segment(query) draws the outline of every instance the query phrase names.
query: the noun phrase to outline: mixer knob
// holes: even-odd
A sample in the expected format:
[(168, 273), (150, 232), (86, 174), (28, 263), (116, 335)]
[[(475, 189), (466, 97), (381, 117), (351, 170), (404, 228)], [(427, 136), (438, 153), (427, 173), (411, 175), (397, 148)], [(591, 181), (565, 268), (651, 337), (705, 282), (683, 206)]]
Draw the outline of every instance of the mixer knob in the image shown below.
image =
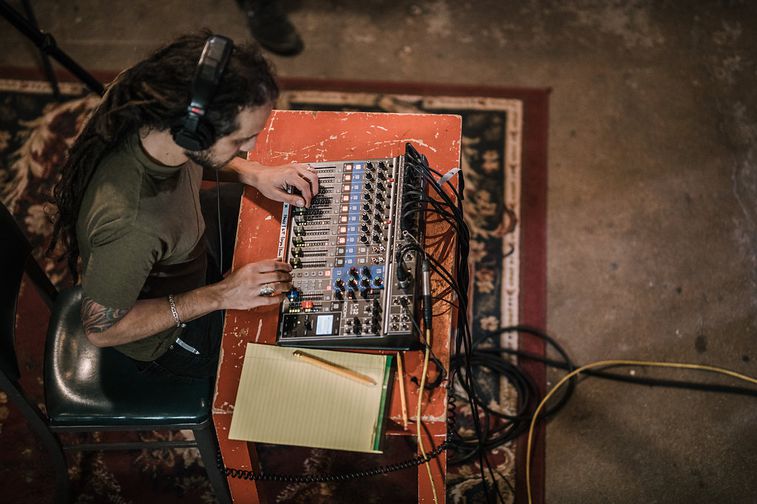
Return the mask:
[(353, 289), (349, 289), (345, 292), (347, 292), (347, 297), (352, 300), (354, 300), (356, 297), (355, 292)]
[[(369, 172), (365, 174), (365, 176), (366, 180), (370, 181), (374, 179), (373, 173)], [(370, 184), (370, 182), (366, 182), (366, 187), (367, 189)]]
[(349, 273), (350, 276), (356, 279), (360, 276), (359, 275), (357, 267), (354, 267), (354, 266), (350, 268)]
[(343, 279), (340, 278), (335, 281), (335, 283), (336, 289), (339, 291), (343, 291), (345, 286), (345, 283)]
[(368, 212), (364, 212), (363, 211), (362, 216), (363, 221), (367, 221), (371, 218), (369, 213)]
[(382, 240), (383, 236), (379, 234), (374, 234), (373, 237), (373, 241), (377, 243), (378, 243)]
[(370, 280), (367, 278), (363, 278), (361, 281), (361, 287), (365, 288), (369, 288), (371, 284)]
[(369, 212), (372, 208), (371, 204), (368, 202), (367, 202), (363, 205), (363, 209), (367, 212)]
[(385, 191), (385, 187), (383, 183), (381, 182), (380, 181), (377, 185), (377, 190), (381, 191)]
[[(379, 222), (375, 222), (373, 226), (374, 231), (377, 233), (381, 233), (383, 229), (383, 225)], [(381, 215), (377, 213), (375, 217), (376, 221), (380, 221), (381, 217)]]
[(351, 290), (353, 290), (357, 289), (358, 285), (358, 281), (353, 278), (348, 281), (348, 284)]
[(373, 170), (374, 168), (373, 163), (369, 161), (366, 164), (366, 169), (369, 170)]
[(378, 172), (378, 177), (380, 180), (384, 180), (386, 179), (386, 175), (384, 171), (383, 170)]
[(377, 201), (382, 202), (382, 204), (385, 199), (383, 193), (378, 192), (380, 193), (376, 193), (376, 197)]
[(380, 287), (383, 283), (383, 279), (380, 277), (376, 277), (374, 280), (374, 284), (376, 287)]
[(361, 226), (361, 230), (364, 232), (368, 231), (369, 227), (367, 223), (363, 223)]
[(365, 193), (364, 196), (363, 195), (365, 201), (369, 201), (373, 198), (372, 197), (370, 193)]
[(370, 278), (371, 276), (371, 271), (369, 267), (368, 266), (364, 266), (362, 269), (362, 273), (365, 277)]
[(382, 161), (383, 162), (379, 162), (379, 167), (381, 170), (385, 170), (386, 168), (386, 166), (384, 162)]
[(369, 240), (368, 236), (365, 234), (364, 234), (360, 237), (360, 241), (365, 244), (367, 244)]

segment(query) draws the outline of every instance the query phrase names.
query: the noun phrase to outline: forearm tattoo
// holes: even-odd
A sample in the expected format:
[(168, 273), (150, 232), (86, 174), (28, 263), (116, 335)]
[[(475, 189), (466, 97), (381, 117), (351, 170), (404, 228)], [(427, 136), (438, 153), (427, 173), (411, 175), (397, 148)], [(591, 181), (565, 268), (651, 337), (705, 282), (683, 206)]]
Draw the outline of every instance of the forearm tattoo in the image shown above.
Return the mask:
[(99, 304), (90, 298), (84, 297), (81, 307), (81, 316), (83, 327), (87, 333), (100, 333), (105, 331), (111, 327), (128, 313), (129, 309), (120, 309), (108, 308)]

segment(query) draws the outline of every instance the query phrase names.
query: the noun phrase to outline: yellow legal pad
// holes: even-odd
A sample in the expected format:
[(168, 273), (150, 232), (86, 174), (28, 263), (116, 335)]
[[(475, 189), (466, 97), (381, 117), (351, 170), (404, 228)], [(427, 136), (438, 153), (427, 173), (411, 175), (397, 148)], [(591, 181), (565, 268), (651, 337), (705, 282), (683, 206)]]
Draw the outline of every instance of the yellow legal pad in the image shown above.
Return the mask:
[[(392, 356), (285, 347), (248, 343), (230, 427), (229, 439), (268, 443), (364, 452), (379, 453)], [(308, 363), (293, 355), (297, 350), (373, 378), (377, 385), (365, 385)]]

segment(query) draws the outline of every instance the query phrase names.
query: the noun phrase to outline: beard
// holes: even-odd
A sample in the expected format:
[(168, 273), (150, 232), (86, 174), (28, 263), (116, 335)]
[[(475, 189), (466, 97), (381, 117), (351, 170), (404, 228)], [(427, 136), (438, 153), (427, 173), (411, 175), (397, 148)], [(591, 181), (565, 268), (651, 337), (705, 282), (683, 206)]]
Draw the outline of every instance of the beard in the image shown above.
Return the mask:
[(199, 151), (184, 151), (184, 154), (195, 163), (206, 169), (218, 171), (225, 167), (234, 157), (233, 156), (226, 160), (221, 162), (213, 158), (210, 149)]

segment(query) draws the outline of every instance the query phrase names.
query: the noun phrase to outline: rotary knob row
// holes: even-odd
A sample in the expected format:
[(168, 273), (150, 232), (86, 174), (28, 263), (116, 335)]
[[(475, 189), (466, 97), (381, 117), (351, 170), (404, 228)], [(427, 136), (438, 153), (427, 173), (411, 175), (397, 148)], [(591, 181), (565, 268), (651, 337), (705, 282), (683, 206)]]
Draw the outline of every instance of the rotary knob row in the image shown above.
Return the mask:
[(384, 282), (381, 276), (372, 277), (371, 269), (367, 267), (363, 267), (360, 273), (356, 267), (352, 267), (346, 278), (337, 278), (334, 283), (333, 289), (335, 299), (346, 299), (356, 300), (358, 291), (365, 300), (373, 294), (373, 288), (381, 288)]
[(346, 332), (357, 335), (365, 333), (370, 334), (378, 334), (380, 327), (380, 322), (377, 317), (367, 318), (363, 321), (358, 317), (354, 317), (346, 321)]

